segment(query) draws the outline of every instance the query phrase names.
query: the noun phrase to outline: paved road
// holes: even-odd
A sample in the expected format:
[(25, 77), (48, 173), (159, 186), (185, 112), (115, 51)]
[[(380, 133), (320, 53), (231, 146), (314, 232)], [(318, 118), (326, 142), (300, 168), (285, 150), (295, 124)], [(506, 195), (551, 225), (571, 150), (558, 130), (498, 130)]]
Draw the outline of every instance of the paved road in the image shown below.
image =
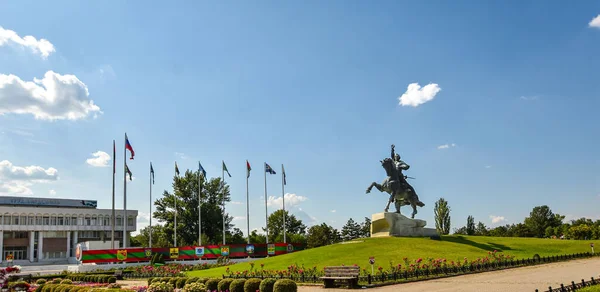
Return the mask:
[[(565, 262), (548, 264), (490, 272), (446, 278), (442, 279), (386, 286), (368, 290), (377, 291), (391, 291), (414, 292), (420, 291), (441, 292), (459, 291), (464, 292), (475, 292), (484, 291), (488, 292), (513, 291), (527, 291), (532, 292), (536, 289), (543, 291), (547, 290), (548, 286), (559, 287), (561, 283), (571, 283), (571, 281), (581, 282), (581, 279), (590, 280), (592, 276), (596, 279), (600, 279), (600, 259), (596, 258), (594, 259), (576, 260)], [(324, 289), (320, 287), (308, 287), (299, 287), (299, 291), (355, 291), (357, 290), (335, 289)]]

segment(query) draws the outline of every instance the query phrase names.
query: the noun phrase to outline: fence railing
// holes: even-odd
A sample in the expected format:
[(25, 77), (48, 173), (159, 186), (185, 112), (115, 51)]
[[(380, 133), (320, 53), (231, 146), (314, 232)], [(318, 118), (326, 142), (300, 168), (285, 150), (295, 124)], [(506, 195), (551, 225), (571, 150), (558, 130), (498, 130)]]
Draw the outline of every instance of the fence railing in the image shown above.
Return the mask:
[[(551, 288), (553, 287), (549, 285), (548, 290), (542, 291), (545, 292), (559, 292), (576, 291), (579, 289), (592, 286), (599, 285), (600, 285), (600, 281), (599, 280), (595, 280), (593, 276), (590, 280), (586, 282), (583, 278), (581, 282), (575, 283), (575, 281), (572, 281), (571, 284), (566, 285), (562, 284), (557, 288)], [(535, 292), (542, 292), (536, 288)]]
[[(494, 262), (464, 265), (459, 267), (455, 266), (451, 267), (441, 267), (429, 269), (420, 269), (412, 271), (406, 271), (391, 273), (381, 272), (371, 276), (371, 274), (358, 276), (358, 280), (360, 284), (377, 285), (388, 283), (391, 281), (400, 283), (416, 281), (426, 279), (432, 279), (476, 273), (498, 270), (557, 262), (575, 259), (588, 258), (594, 256), (590, 252), (565, 255), (540, 257), (516, 260), (515, 259)], [(313, 283), (322, 282), (319, 275), (310, 275), (312, 276), (302, 275), (293, 276), (277, 275), (269, 276), (260, 275), (250, 276), (241, 274), (239, 275), (222, 275), (223, 278), (243, 279), (256, 278), (263, 279), (267, 278), (280, 279), (289, 279), (299, 283)]]

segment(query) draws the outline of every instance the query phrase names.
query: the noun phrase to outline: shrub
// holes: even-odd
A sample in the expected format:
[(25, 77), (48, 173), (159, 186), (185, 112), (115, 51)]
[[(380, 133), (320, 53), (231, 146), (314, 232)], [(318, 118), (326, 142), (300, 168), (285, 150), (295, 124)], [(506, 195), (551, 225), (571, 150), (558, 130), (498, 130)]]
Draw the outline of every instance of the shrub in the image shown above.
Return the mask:
[(264, 279), (260, 284), (260, 291), (263, 292), (273, 292), (274, 285), (276, 281), (277, 280), (270, 278), (266, 278), (268, 279)]
[(218, 287), (220, 280), (218, 279), (210, 279), (205, 282), (205, 283), (207, 290), (211, 291), (215, 291), (219, 288)]
[(206, 292), (207, 290), (206, 286), (204, 284), (200, 283), (189, 283), (191, 284), (186, 284), (183, 289), (183, 292)]
[(254, 292), (260, 289), (261, 280), (253, 278), (254, 279), (249, 279), (245, 282), (244, 287), (244, 292)]
[(61, 280), (60, 278), (56, 278), (52, 280), (52, 284), (60, 284)]
[(155, 278), (153, 277), (149, 277), (151, 278), (148, 278), (147, 282), (148, 286), (151, 285), (151, 284)]
[(182, 278), (175, 278), (177, 279), (176, 284), (176, 288), (179, 288), (180, 289), (184, 287), (188, 279), (184, 277), (180, 277)]
[(190, 277), (189, 279), (188, 277), (185, 284), (187, 284), (185, 285), (193, 283), (198, 282), (199, 278), (197, 277)]
[(110, 277), (107, 277), (107, 283), (116, 283), (116, 279), (117, 281), (116, 277), (112, 276), (108, 276)]
[(281, 279), (276, 281), (273, 288), (273, 292), (297, 292), (297, 285), (294, 281), (287, 279)]
[(28, 290), (30, 286), (27, 282), (23, 281), (19, 281), (15, 282), (9, 282), (8, 284), (8, 288), (12, 291), (14, 291), (16, 289), (21, 289)]
[(201, 283), (205, 284), (208, 279), (204, 278), (197, 278), (199, 279), (195, 282), (200, 283)]
[(61, 281), (60, 284), (69, 284), (69, 285), (73, 284), (72, 280), (68, 279), (65, 279)]
[(168, 283), (170, 284), (174, 287), (176, 287), (177, 279), (178, 278), (172, 277), (170, 278), (168, 278)]
[(244, 279), (237, 279), (230, 283), (229, 290), (231, 292), (244, 292), (244, 287), (246, 280)]
[(228, 279), (223, 279), (219, 281), (217, 289), (219, 291), (225, 291), (229, 290), (230, 285), (233, 281), (233, 279), (227, 278)]
[(158, 283), (154, 283), (149, 286), (147, 290), (147, 292), (173, 292), (174, 290), (174, 286), (169, 283), (165, 283), (162, 282)]
[(36, 284), (41, 285), (46, 283), (47, 281), (44, 279), (38, 279), (36, 282)]

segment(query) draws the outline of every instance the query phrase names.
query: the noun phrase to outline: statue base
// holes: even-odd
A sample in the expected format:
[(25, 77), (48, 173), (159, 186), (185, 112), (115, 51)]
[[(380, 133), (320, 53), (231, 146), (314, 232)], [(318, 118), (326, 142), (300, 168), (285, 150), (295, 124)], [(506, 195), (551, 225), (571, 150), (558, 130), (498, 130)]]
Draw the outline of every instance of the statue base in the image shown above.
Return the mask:
[(389, 236), (400, 237), (421, 237), (440, 236), (434, 228), (425, 228), (426, 222), (425, 220), (413, 219), (406, 217), (398, 213), (392, 213), (387, 212), (383, 213), (372, 214), (370, 231), (371, 233), (371, 237), (385, 237)]

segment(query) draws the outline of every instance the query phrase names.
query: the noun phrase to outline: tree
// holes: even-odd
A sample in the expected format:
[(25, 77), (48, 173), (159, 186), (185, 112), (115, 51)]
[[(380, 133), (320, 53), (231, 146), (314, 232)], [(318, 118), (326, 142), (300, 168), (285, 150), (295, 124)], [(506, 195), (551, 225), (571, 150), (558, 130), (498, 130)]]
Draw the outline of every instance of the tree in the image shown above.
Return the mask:
[(362, 223), (361, 228), (361, 232), (360, 237), (365, 238), (371, 237), (370, 236), (371, 220), (367, 217), (365, 217), (365, 221)]
[(532, 235), (539, 238), (544, 237), (547, 227), (557, 227), (561, 225), (564, 217), (553, 213), (547, 205), (533, 207), (535, 208), (530, 212), (530, 216), (526, 218), (524, 223), (530, 231)]
[(166, 234), (164, 226), (158, 225), (153, 225), (152, 227), (148, 226), (140, 230), (139, 234), (135, 236), (137, 242), (139, 242), (141, 247), (149, 247), (150, 230), (152, 230), (152, 247), (170, 247), (172, 244)]
[(347, 221), (347, 222), (345, 226), (343, 226), (342, 231), (342, 238), (345, 242), (346, 241), (352, 240), (360, 237), (361, 231), (361, 226), (357, 223), (351, 218)]
[[(184, 175), (178, 178), (174, 176), (173, 183), (174, 193), (165, 190), (162, 197), (154, 202), (156, 209), (153, 215), (159, 222), (163, 222), (166, 240), (172, 245), (174, 233), (174, 213), (175, 205), (177, 205), (177, 245), (181, 246), (197, 244), (198, 238), (198, 172), (194, 172), (187, 170)], [(221, 178), (213, 178), (207, 182), (203, 176), (200, 183), (202, 189), (201, 194), (202, 210), (202, 233), (207, 235), (208, 239), (205, 243), (204, 239), (202, 244), (216, 244), (222, 242), (223, 234), (223, 203), (230, 201), (229, 185), (222, 183)], [(231, 222), (233, 218), (225, 213), (225, 230), (229, 231), (233, 226)], [(154, 236), (153, 234), (153, 247), (154, 245)]]
[(465, 226), (462, 227), (457, 229), (456, 227), (454, 230), (454, 234), (457, 235), (468, 235), (467, 230)]
[(256, 230), (253, 230), (250, 235), (250, 242), (256, 244), (262, 244), (266, 243), (266, 236), (263, 234), (258, 234)]
[[(284, 210), (277, 210), (269, 215), (268, 220), (269, 242), (283, 242), (283, 222)], [(297, 219), (294, 215), (290, 215), (287, 210), (285, 213), (286, 218), (285, 220), (286, 230), (286, 237), (288, 237), (292, 234), (305, 234), (306, 227), (301, 220)]]
[(580, 225), (570, 227), (567, 234), (570, 239), (583, 240), (591, 239), (593, 233), (591, 228), (590, 227), (590, 226), (584, 224), (580, 224)]
[(437, 232), (441, 234), (445, 235), (449, 234), (450, 230), (450, 209), (447, 202), (444, 198), (440, 198), (435, 204), (434, 210), (435, 218), (435, 224)]
[(477, 227), (475, 231), (475, 235), (482, 236), (487, 236), (488, 234), (488, 230), (484, 223), (483, 224), (480, 220), (477, 225)]
[(227, 231), (226, 232), (226, 242), (233, 244), (242, 244), (247, 243), (246, 239), (244, 236), (242, 231), (238, 228), (233, 228), (233, 232)]
[(475, 233), (475, 228), (474, 217), (470, 215), (469, 215), (467, 219), (466, 231), (467, 235), (474, 235)]
[(489, 231), (489, 236), (498, 237), (506, 237), (508, 232), (508, 225), (506, 226), (499, 226), (490, 230)]
[(315, 225), (309, 228), (307, 234), (307, 247), (310, 248), (323, 246), (328, 245), (332, 243), (330, 238), (331, 236), (331, 227), (324, 223), (320, 225)]

